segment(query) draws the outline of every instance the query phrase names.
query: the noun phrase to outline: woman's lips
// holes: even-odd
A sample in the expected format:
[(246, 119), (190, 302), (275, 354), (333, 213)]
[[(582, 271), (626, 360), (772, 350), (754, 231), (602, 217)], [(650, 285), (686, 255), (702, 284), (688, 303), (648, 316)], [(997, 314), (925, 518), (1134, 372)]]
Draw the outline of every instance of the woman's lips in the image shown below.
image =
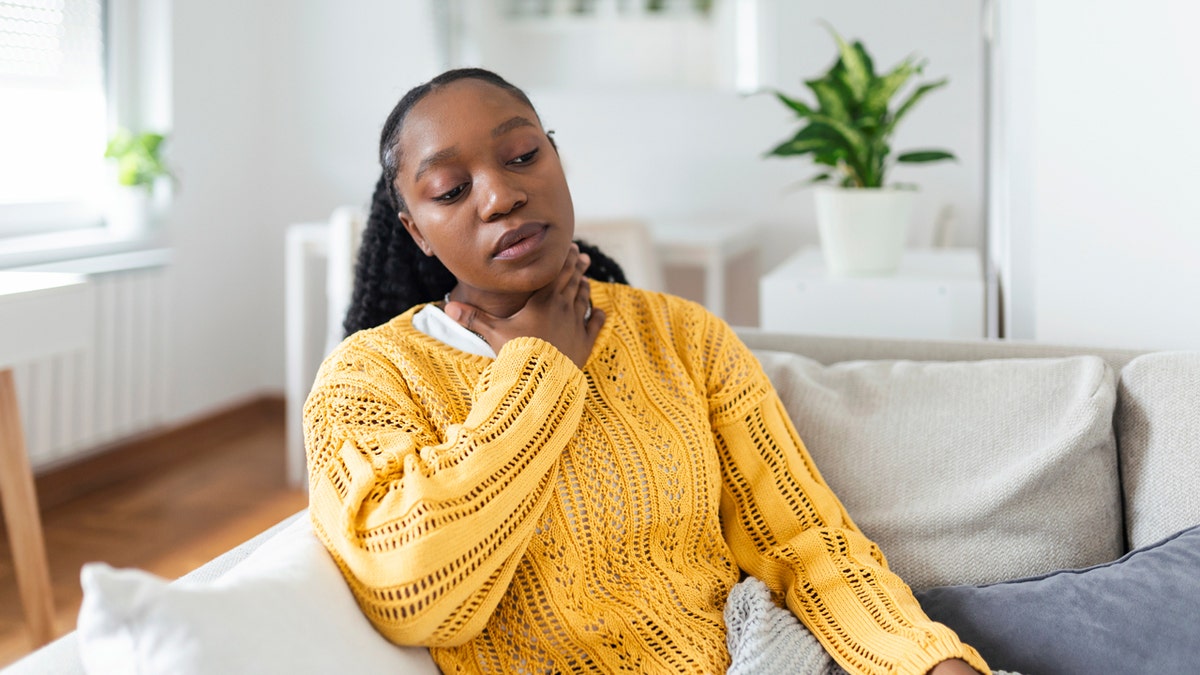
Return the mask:
[(504, 260), (512, 260), (525, 255), (538, 247), (545, 237), (548, 227), (544, 224), (528, 224), (520, 227), (502, 237), (498, 246), (498, 251), (494, 254), (494, 258)]

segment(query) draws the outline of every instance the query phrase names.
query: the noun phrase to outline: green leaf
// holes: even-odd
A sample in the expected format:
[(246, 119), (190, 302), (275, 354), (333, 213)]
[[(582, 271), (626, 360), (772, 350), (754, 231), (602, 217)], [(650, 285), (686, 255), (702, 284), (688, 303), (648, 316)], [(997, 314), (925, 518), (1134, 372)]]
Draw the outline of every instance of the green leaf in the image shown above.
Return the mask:
[(133, 143), (132, 135), (127, 129), (119, 128), (106, 146), (105, 154), (105, 158), (118, 158), (129, 152), (130, 148)]
[(941, 150), (920, 150), (907, 152), (896, 157), (897, 162), (912, 163), (921, 163), (948, 160), (958, 160), (952, 153)]
[(798, 131), (792, 138), (773, 149), (767, 155), (785, 156), (803, 154), (811, 152), (823, 155), (833, 153), (844, 157), (848, 149), (847, 142), (843, 136), (834, 129), (826, 124), (818, 122), (811, 122)]
[(811, 89), (818, 100), (821, 113), (833, 119), (845, 122), (851, 122), (852, 118), (850, 114), (850, 93), (835, 77), (808, 81), (805, 84)]
[(151, 133), (144, 133), (137, 138), (138, 143), (143, 149), (147, 155), (153, 157), (157, 155), (160, 146), (164, 139), (163, 134)]
[(823, 172), (809, 178), (806, 182), (808, 184), (814, 184), (829, 181), (832, 177), (832, 173), (828, 172)]
[(857, 52), (867, 71), (869, 81), (876, 79), (873, 60), (867, 51), (864, 44), (860, 41), (856, 40), (853, 44), (854, 49)]
[(802, 129), (791, 139), (779, 145), (768, 154), (782, 156), (804, 154), (812, 152), (820, 154), (832, 152), (840, 152), (843, 157), (847, 149), (845, 138), (834, 129), (823, 123), (811, 123)]
[(859, 164), (866, 159), (868, 151), (867, 142), (862, 133), (851, 125), (843, 121), (820, 115), (813, 115), (812, 123), (825, 125), (845, 144), (848, 152), (847, 161), (853, 164)]
[(831, 148), (827, 150), (814, 153), (813, 161), (817, 164), (833, 167), (837, 167), (844, 163), (846, 155), (845, 151), (839, 148)]
[(886, 128), (886, 133), (890, 134), (895, 129), (899, 122), (911, 109), (914, 105), (930, 92), (944, 86), (949, 82), (944, 77), (943, 79), (920, 86), (904, 101), (894, 115)]
[(162, 134), (148, 132), (135, 135), (127, 129), (121, 127), (114, 134), (105, 148), (105, 157), (117, 161), (117, 179), (120, 184), (130, 186), (151, 186), (159, 177), (170, 176), (171, 172), (163, 162), (160, 154), (164, 138)]
[(886, 159), (891, 150), (883, 136), (875, 136), (870, 145), (870, 152), (866, 160), (863, 164), (861, 175), (863, 187), (882, 187), (886, 170)]
[(842, 135), (826, 123), (818, 121), (813, 121), (803, 128), (794, 136), (794, 140), (802, 140), (820, 138), (840, 143), (844, 142)]
[(869, 59), (862, 58), (866, 50), (861, 50), (847, 43), (830, 24), (823, 22), (825, 26), (837, 43), (841, 65), (844, 70), (844, 80), (854, 101), (862, 101), (865, 97), (868, 85), (872, 77), (872, 66)]
[(793, 99), (778, 91), (774, 91), (777, 98), (783, 103), (797, 113), (800, 117), (807, 117), (813, 114), (814, 111), (806, 104), (800, 101)]
[(921, 66), (910, 57), (899, 64), (884, 76), (873, 79), (867, 93), (863, 106), (865, 115), (873, 117), (881, 116), (886, 112), (891, 99), (918, 70)]
[(806, 154), (812, 152), (816, 152), (823, 149), (828, 145), (828, 141), (821, 139), (817, 139), (797, 140), (793, 139), (785, 142), (779, 145), (766, 154), (773, 156), (790, 156)]
[(138, 168), (135, 162), (121, 160), (118, 164), (118, 181), (121, 185), (132, 186), (138, 184)]

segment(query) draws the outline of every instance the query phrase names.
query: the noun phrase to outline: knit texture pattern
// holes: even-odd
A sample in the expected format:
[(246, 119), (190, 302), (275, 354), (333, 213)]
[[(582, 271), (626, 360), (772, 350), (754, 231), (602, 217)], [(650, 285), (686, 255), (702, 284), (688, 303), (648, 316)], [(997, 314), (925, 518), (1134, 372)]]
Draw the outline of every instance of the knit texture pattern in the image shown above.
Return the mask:
[(929, 620), (875, 545), (861, 534), (818, 473), (759, 363), (724, 323), (693, 302), (621, 286), (592, 282), (592, 301), (608, 315), (584, 370), (537, 337), (510, 340), (494, 360), (461, 352), (413, 329), (410, 312), (347, 339), (323, 364), (304, 409), (313, 527), (333, 556), (367, 617), (383, 635), (397, 644), (428, 645), (439, 667), (448, 673), (655, 672), (723, 673), (730, 664), (722, 609), (742, 570), (762, 580), (849, 673), (922, 673), (946, 658), (963, 657), (985, 673), (987, 666), (946, 627)]
[[(761, 581), (749, 576), (733, 587), (724, 612), (727, 628), (727, 643), (732, 661), (726, 675), (846, 675), (846, 671), (836, 664), (809, 630), (802, 625), (791, 612), (774, 604), (769, 589)], [(1021, 675), (1010, 671), (993, 671), (993, 675)]]
[(846, 675), (844, 670), (835, 664), (816, 639), (791, 612), (775, 605), (771, 599), (770, 590), (760, 581), (751, 576), (735, 585), (730, 594), (724, 612), (727, 629), (726, 640), (732, 662), (726, 675)]

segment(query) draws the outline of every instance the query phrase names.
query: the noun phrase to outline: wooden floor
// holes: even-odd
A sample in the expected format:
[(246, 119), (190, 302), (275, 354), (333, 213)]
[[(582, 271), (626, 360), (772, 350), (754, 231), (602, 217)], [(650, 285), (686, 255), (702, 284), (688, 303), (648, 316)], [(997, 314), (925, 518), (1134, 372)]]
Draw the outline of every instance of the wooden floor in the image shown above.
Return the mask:
[[(62, 497), (65, 488), (56, 483), (43, 491), (56, 493), (48, 504), (44, 498), (43, 519), (55, 599), (57, 635), (73, 630), (81, 599), (78, 570), (87, 561), (103, 561), (118, 567), (138, 567), (174, 579), (308, 505), (305, 492), (288, 488), (284, 481), (285, 443), (284, 411), (281, 401), (264, 399), (153, 439), (141, 439), (135, 459), (145, 470), (126, 471), (112, 485), (89, 486), (86, 494)], [(6, 537), (0, 536), (0, 668), (32, 650), (25, 629)], [(146, 457), (170, 457), (157, 462), (147, 462)], [(130, 453), (124, 454), (125, 464), (130, 464)]]

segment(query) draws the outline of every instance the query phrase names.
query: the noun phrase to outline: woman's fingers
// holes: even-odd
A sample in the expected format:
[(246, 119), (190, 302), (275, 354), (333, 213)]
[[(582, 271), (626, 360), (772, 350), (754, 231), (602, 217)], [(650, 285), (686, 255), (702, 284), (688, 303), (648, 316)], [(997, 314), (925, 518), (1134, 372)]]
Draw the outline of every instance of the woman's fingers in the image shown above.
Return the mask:
[[(560, 290), (567, 303), (568, 307), (579, 300), (580, 289), (588, 286), (584, 273), (590, 264), (590, 257), (584, 253), (579, 253), (575, 257), (571, 272), (565, 286)], [(572, 261), (568, 259), (567, 266), (570, 266)]]
[(558, 276), (555, 281), (548, 290), (554, 293), (562, 293), (568, 290), (573, 280), (580, 274), (578, 268), (580, 253), (577, 245), (572, 244)]
[(587, 280), (583, 280), (580, 284), (575, 299), (575, 306), (576, 312), (580, 314), (584, 323), (585, 323), (591, 318), (592, 306), (590, 295), (590, 284)]
[(585, 323), (585, 329), (589, 337), (589, 341), (594, 341), (605, 322), (606, 318), (606, 314), (603, 310), (593, 306), (590, 316)]
[(579, 251), (577, 245), (572, 244), (559, 275), (554, 283), (541, 291), (541, 301), (546, 308), (557, 306), (568, 311), (575, 311), (581, 318), (590, 300), (590, 289), (583, 274), (591, 264), (590, 256)]

